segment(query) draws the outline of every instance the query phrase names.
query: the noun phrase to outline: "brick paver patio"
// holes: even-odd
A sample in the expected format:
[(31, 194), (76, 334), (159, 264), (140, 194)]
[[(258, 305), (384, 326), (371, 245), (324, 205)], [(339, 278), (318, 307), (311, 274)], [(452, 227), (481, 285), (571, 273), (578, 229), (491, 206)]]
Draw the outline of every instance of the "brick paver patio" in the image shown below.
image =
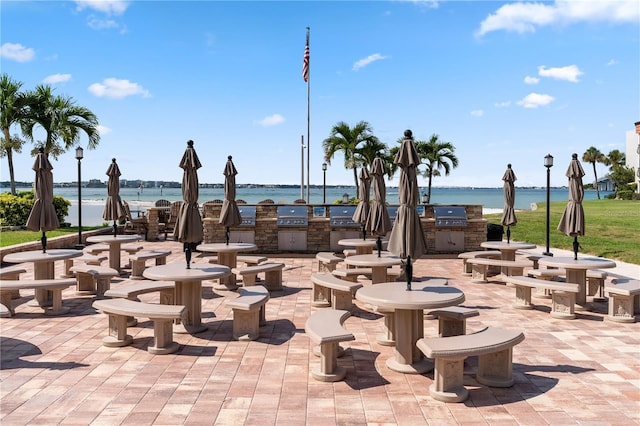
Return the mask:
[[(434, 373), (407, 376), (387, 369), (385, 362), (394, 349), (377, 344), (376, 337), (382, 332), (383, 318), (360, 303), (344, 325), (357, 339), (342, 345), (348, 349), (338, 363), (348, 369), (345, 382), (321, 383), (311, 378), (310, 372), (319, 362), (304, 331), (304, 323), (312, 311), (310, 275), (318, 269), (313, 257), (277, 257), (285, 266), (282, 292), (272, 293), (266, 309), (267, 325), (261, 328), (258, 341), (240, 342), (232, 340), (232, 311), (223, 304), (234, 292), (213, 290), (205, 281), (202, 295), (203, 321), (210, 329), (196, 335), (174, 334), (181, 350), (172, 355), (151, 355), (146, 351), (153, 334), (152, 323), (144, 318), (128, 331), (134, 338), (132, 346), (117, 348), (102, 347), (102, 339), (107, 333), (107, 317), (92, 308), (92, 297), (76, 296), (73, 287), (63, 293), (64, 304), (72, 309), (66, 316), (50, 317), (25, 303), (33, 297), (33, 292), (23, 291), (14, 318), (1, 318), (0, 422), (3, 426), (28, 424), (95, 425), (129, 424), (136, 425), (220, 424), (291, 425), (311, 424), (398, 425), (502, 424), (507, 425), (621, 425), (640, 424), (640, 323), (624, 324), (605, 321), (606, 303), (595, 303), (592, 311), (578, 313), (576, 320), (556, 320), (549, 315), (550, 300), (535, 298), (536, 309), (527, 311), (511, 309), (515, 290), (495, 281), (478, 285), (462, 274), (461, 260), (449, 258), (418, 259), (414, 267), (415, 277), (443, 277), (466, 294), (465, 306), (478, 309), (481, 315), (467, 320), (468, 333), (490, 326), (522, 329), (527, 339), (513, 349), (514, 387), (503, 389), (479, 385), (473, 377), (475, 359), (468, 359), (465, 381), (471, 396), (463, 403), (441, 403), (428, 396)], [(145, 248), (172, 249), (168, 262), (185, 261), (179, 242), (144, 242)], [(425, 336), (437, 336), (437, 321), (425, 319)], [(158, 295), (142, 295), (144, 301), (158, 301)], [(112, 285), (117, 287), (128, 280), (119, 278)], [(62, 273), (62, 262), (57, 263), (57, 277)], [(32, 277), (32, 269), (27, 265), (26, 279)]]

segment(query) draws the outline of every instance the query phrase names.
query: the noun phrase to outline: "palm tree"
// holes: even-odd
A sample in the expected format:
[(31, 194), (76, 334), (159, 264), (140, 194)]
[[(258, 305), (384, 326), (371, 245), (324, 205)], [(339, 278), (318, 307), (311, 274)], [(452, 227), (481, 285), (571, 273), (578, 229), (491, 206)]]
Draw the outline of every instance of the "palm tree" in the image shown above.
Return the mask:
[(596, 167), (596, 163), (605, 163), (605, 156), (597, 148), (593, 147), (588, 148), (583, 155), (582, 160), (584, 162), (588, 162), (592, 164), (594, 175), (595, 180), (594, 184), (596, 188), (597, 192), (597, 198), (600, 199), (600, 197)]
[(12, 195), (16, 195), (13, 159), (13, 152), (20, 152), (24, 141), (15, 135), (11, 138), (10, 131), (11, 125), (21, 125), (25, 117), (27, 106), (33, 101), (26, 94), (19, 91), (23, 83), (14, 80), (6, 74), (2, 74), (0, 78), (0, 103), (1, 107), (0, 120), (0, 126), (2, 129), (2, 142), (0, 146), (0, 156), (7, 156), (8, 167), (10, 178), (10, 190)]
[(427, 205), (430, 203), (433, 176), (441, 176), (440, 170), (444, 169), (445, 175), (449, 175), (451, 169), (458, 166), (458, 160), (455, 154), (455, 148), (451, 142), (441, 142), (437, 134), (433, 134), (429, 141), (416, 141), (415, 144), (417, 152), (426, 168), (422, 175), (428, 179)]
[(353, 169), (354, 180), (356, 188), (356, 193), (358, 193), (359, 187), (357, 172), (358, 164), (357, 149), (360, 144), (369, 141), (378, 139), (372, 133), (372, 129), (369, 123), (362, 121), (358, 122), (352, 129), (345, 121), (340, 121), (332, 128), (330, 136), (323, 141), (323, 147), (325, 154), (324, 161), (331, 165), (331, 160), (337, 152), (342, 151), (344, 156), (344, 166), (348, 169)]
[[(95, 149), (100, 141), (100, 135), (97, 128), (98, 120), (95, 114), (87, 108), (77, 105), (72, 97), (54, 95), (50, 86), (46, 85), (39, 85), (31, 95), (36, 101), (30, 105), (26, 122), (23, 127), (23, 132), (33, 141), (33, 130), (36, 125), (42, 126), (46, 133), (46, 139), (43, 144), (44, 151), (55, 159), (72, 147), (78, 144), (81, 130), (88, 136), (87, 149)], [(59, 145), (61, 140), (64, 145)]]
[(356, 161), (360, 167), (365, 167), (370, 170), (372, 163), (378, 153), (384, 158), (386, 155), (387, 150), (387, 146), (383, 143), (379, 141), (377, 137), (373, 137), (373, 138), (366, 140), (361, 146), (357, 148), (355, 153)]
[[(609, 166), (609, 171), (613, 174), (619, 171), (618, 169), (624, 166), (626, 162), (626, 158), (625, 154), (616, 149), (609, 152), (605, 159), (604, 164)], [(617, 179), (612, 179), (614, 186), (614, 191), (617, 196), (619, 188), (619, 183)]]

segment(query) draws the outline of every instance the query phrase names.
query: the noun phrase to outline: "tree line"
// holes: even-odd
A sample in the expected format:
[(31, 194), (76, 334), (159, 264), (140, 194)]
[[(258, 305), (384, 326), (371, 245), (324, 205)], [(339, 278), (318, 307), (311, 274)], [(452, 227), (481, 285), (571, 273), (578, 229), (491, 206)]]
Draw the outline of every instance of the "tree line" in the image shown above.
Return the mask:
[[(324, 159), (329, 165), (337, 152), (342, 152), (344, 159), (344, 168), (353, 170), (354, 183), (356, 188), (356, 193), (359, 193), (359, 182), (357, 168), (364, 167), (370, 169), (374, 159), (379, 155), (384, 159), (387, 166), (387, 175), (390, 179), (397, 171), (398, 166), (393, 162), (399, 150), (403, 138), (398, 138), (398, 145), (390, 148), (375, 136), (371, 125), (365, 121), (360, 121), (352, 127), (342, 121), (336, 124), (331, 130), (329, 137), (323, 140)], [(427, 204), (430, 203), (433, 177), (440, 176), (443, 171), (445, 175), (449, 175), (451, 170), (458, 166), (458, 159), (455, 153), (455, 146), (450, 142), (440, 140), (438, 134), (433, 134), (428, 141), (420, 140), (413, 141), (424, 168), (417, 171), (428, 180), (427, 199)]]
[[(88, 138), (87, 149), (95, 149), (99, 143), (98, 118), (92, 111), (85, 107), (78, 105), (73, 98), (65, 95), (56, 95), (50, 85), (38, 85), (34, 90), (21, 91), (23, 83), (15, 80), (3, 73), (0, 77), (0, 126), (2, 130), (2, 137), (0, 141), (0, 157), (7, 157), (10, 180), (11, 195), (16, 195), (13, 160), (13, 154), (22, 152), (22, 149), (27, 140), (35, 144), (30, 154), (35, 155), (41, 147), (47, 155), (56, 159), (63, 153), (79, 144), (81, 133), (86, 134)], [(34, 141), (34, 130), (39, 128), (47, 134), (44, 140)], [(11, 135), (10, 130), (13, 125), (20, 128), (20, 134)]]

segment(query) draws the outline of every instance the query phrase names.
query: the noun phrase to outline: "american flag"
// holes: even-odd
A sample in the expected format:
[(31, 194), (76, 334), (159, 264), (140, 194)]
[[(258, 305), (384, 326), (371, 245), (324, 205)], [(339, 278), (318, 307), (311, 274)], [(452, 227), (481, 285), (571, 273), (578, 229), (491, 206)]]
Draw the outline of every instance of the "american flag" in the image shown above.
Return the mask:
[(308, 82), (309, 78), (309, 62), (310, 58), (309, 47), (309, 32), (307, 31), (306, 43), (304, 52), (303, 63), (302, 75), (305, 82)]

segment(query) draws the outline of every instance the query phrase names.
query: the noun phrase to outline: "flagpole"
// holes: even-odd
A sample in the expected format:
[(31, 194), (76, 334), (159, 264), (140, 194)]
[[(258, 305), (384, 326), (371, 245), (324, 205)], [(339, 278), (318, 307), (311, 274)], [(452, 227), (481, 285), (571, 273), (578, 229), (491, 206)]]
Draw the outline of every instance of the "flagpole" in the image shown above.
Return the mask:
[(300, 193), (300, 198), (304, 200), (304, 147), (305, 149), (304, 140), (304, 135), (301, 135), (301, 172)]
[[(310, 203), (310, 54), (307, 58), (308, 65), (307, 78), (307, 203)], [(306, 27), (307, 31), (306, 36), (306, 43), (309, 47), (310, 27)]]

